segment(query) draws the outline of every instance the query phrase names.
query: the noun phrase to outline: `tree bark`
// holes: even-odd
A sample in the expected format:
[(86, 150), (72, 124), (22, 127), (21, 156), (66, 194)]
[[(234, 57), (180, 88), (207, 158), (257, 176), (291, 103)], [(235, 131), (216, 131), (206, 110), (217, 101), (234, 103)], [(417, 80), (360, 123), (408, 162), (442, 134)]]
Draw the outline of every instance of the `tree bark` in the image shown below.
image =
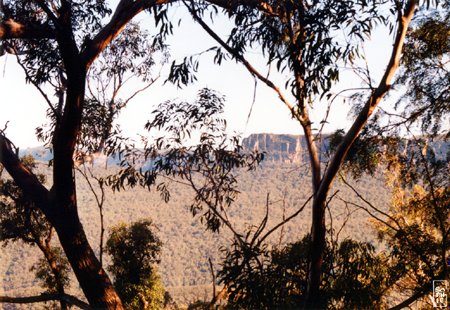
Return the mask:
[[(56, 194), (55, 196), (54, 187), (50, 193), (27, 168), (21, 164), (6, 137), (0, 134), (0, 161), (11, 176), (22, 190), (26, 196), (30, 197), (35, 203), (44, 213), (49, 221), (55, 228), (62, 246), (84, 293), (90, 304), (93, 308), (112, 309), (123, 309), (120, 299), (114, 289), (110, 280), (105, 272), (101, 267), (99, 262), (89, 244), (79, 219), (76, 207), (76, 201), (69, 199), (70, 205), (65, 205), (61, 204), (62, 200), (58, 201)], [(71, 197), (75, 200), (75, 188), (73, 188)], [(70, 172), (68, 178), (72, 179), (72, 175)]]
[(93, 309), (89, 305), (75, 297), (71, 295), (65, 294), (58, 294), (42, 293), (44, 294), (33, 296), (20, 297), (6, 296), (0, 296), (0, 303), (26, 304), (31, 303), (44, 302), (49, 301), (64, 300), (66, 303), (74, 305), (82, 309)]
[(53, 29), (47, 25), (27, 24), (16, 21), (12, 18), (8, 18), (0, 22), (0, 39), (14, 38), (27, 39), (35, 39), (44, 38), (49, 39), (55, 37)]
[(110, 309), (123, 309), (122, 304), (109, 278), (103, 269), (89, 244), (79, 219), (77, 213), (73, 213), (68, 210), (62, 210), (58, 219), (54, 219), (53, 224), (58, 235), (60, 242), (69, 261), (80, 285), (89, 303), (93, 308)]
[(311, 257), (305, 306), (308, 309), (320, 308), (320, 286), (323, 272), (322, 268), (324, 251), (326, 242), (325, 210), (327, 197), (333, 181), (342, 164), (349, 150), (372, 114), (384, 96), (389, 91), (393, 77), (400, 63), (400, 58), (408, 27), (414, 14), (417, 4), (417, 0), (409, 0), (403, 11), (399, 7), (398, 16), (398, 25), (393, 48), (390, 59), (382, 79), (378, 87), (374, 90), (360, 113), (338, 147), (331, 161), (320, 182), (320, 185), (315, 192), (313, 204), (313, 219), (311, 233), (311, 240), (312, 244)]
[(67, 74), (67, 93), (63, 116), (54, 133), (53, 142), (54, 154), (53, 167), (54, 185), (50, 194), (52, 201), (52, 211), (48, 216), (58, 235), (61, 244), (83, 291), (91, 306), (95, 308), (122, 309), (122, 304), (108, 276), (101, 266), (88, 241), (78, 215), (75, 178), (73, 167), (73, 156), (81, 127), (81, 118), (84, 102), (86, 71), (78, 55), (68, 48), (67, 54), (63, 53)]
[(312, 209), (311, 243), (310, 250), (310, 260), (307, 284), (307, 288), (305, 302), (306, 309), (314, 309), (321, 308), (320, 295), (320, 288), (323, 270), (323, 262), (326, 243), (326, 234), (325, 211), (326, 206), (324, 201), (321, 201), (314, 199)]

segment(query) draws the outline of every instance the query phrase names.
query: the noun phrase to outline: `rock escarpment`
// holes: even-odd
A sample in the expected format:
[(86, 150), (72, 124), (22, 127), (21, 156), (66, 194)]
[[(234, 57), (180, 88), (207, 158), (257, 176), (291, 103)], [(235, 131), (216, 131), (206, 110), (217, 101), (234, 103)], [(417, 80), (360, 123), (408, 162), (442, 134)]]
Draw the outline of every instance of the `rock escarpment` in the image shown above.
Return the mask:
[(279, 162), (292, 163), (301, 164), (307, 160), (307, 147), (304, 136), (298, 135), (276, 134), (269, 134), (263, 133), (261, 134), (253, 134), (243, 140), (243, 147), (248, 150), (255, 150), (266, 153), (266, 161)]

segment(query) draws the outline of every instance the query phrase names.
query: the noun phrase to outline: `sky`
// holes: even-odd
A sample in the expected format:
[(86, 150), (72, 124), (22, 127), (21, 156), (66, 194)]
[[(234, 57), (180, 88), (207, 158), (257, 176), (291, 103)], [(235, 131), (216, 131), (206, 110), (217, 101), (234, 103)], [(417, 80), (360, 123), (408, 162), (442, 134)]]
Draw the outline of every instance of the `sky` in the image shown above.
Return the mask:
[[(164, 101), (177, 98), (185, 100), (194, 100), (196, 92), (205, 86), (214, 89), (226, 97), (225, 114), (230, 132), (236, 132), (245, 137), (253, 133), (273, 133), (302, 134), (300, 125), (292, 119), (288, 110), (271, 89), (259, 82), (255, 91), (255, 81), (243, 66), (232, 61), (226, 62), (219, 66), (213, 64), (211, 55), (201, 55), (197, 82), (184, 89), (177, 89), (174, 85), (163, 84), (168, 68), (163, 70), (161, 79), (145, 92), (138, 95), (121, 114), (118, 121), (126, 135), (133, 137), (138, 133), (143, 133), (143, 127), (157, 104)], [(25, 83), (25, 77), (21, 69), (16, 63), (14, 54), (0, 57), (0, 91), (2, 98), (0, 105), (0, 126), (2, 130), (8, 121), (6, 134), (19, 148), (34, 147), (42, 144), (35, 137), (35, 128), (45, 123), (47, 105), (38, 91), (31, 85)], [(184, 18), (179, 27), (175, 27), (174, 34), (170, 39), (171, 56), (179, 60), (186, 56), (204, 51), (216, 44), (202, 29), (188, 18)], [(383, 29), (375, 32), (371, 40), (365, 44), (366, 57), (375, 81), (380, 79), (388, 60), (392, 39)], [(337, 97), (330, 112), (330, 121), (324, 131), (328, 132), (351, 125), (348, 113), (350, 106), (343, 102), (343, 97)], [(341, 74), (341, 81), (336, 87), (335, 92), (352, 87), (361, 87), (361, 80), (351, 73), (346, 71)], [(257, 51), (248, 54), (248, 60), (265, 75), (269, 69)], [(326, 109), (326, 102), (318, 102), (312, 111), (313, 127), (321, 121)], [(274, 73), (272, 68), (270, 77), (283, 89), (285, 76)], [(220, 20), (212, 25), (219, 33), (223, 33), (227, 28), (226, 22)], [(135, 20), (144, 25), (151, 25), (151, 17), (144, 13)], [(185, 14), (180, 8), (172, 12), (170, 18), (176, 20)], [(128, 86), (130, 91), (139, 85), (130, 83)], [(285, 95), (289, 96), (289, 90), (284, 90)]]

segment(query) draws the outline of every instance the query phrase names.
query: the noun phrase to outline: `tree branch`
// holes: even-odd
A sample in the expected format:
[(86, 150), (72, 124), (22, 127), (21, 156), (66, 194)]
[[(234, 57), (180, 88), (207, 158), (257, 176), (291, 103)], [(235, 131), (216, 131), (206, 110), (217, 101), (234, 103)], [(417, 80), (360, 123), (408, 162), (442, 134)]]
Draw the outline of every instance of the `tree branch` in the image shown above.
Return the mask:
[[(287, 107), (293, 113), (294, 107), (288, 100), (281, 91), (272, 81), (265, 77), (254, 68), (244, 57), (244, 56), (239, 54), (216, 34), (196, 13), (191, 6), (189, 6), (185, 1), (184, 3), (190, 12), (195, 21), (199, 23), (202, 28), (215, 40), (230, 54), (237, 60), (243, 64), (252, 76), (254, 76), (276, 92), (280, 99)], [(209, 1), (213, 3), (222, 1)]]
[(16, 303), (23, 304), (43, 302), (50, 301), (58, 301), (62, 300), (68, 303), (76, 306), (82, 309), (91, 309), (89, 305), (83, 301), (74, 296), (67, 294), (41, 293), (43, 294), (34, 296), (20, 297), (0, 296), (0, 303)]
[(55, 37), (54, 29), (52, 29), (49, 25), (43, 24), (28, 24), (16, 21), (11, 18), (7, 18), (6, 20), (0, 21), (0, 39), (54, 39)]
[(262, 242), (263, 241), (275, 231), (279, 228), (287, 223), (294, 218), (304, 210), (304, 209), (313, 197), (312, 194), (304, 203), (299, 209), (279, 223), (273, 227), (259, 240), (258, 244), (261, 244)]
[(400, 63), (400, 58), (408, 27), (414, 14), (417, 4), (417, 0), (409, 0), (405, 7), (404, 14), (398, 18), (398, 27), (390, 60), (383, 77), (378, 87), (374, 90), (360, 113), (338, 147), (335, 154), (330, 162), (330, 166), (325, 173), (318, 190), (317, 195), (318, 199), (325, 199), (330, 186), (336, 175), (348, 151), (353, 144), (362, 129), (385, 94), (389, 91), (393, 77)]
[(39, 181), (37, 177), (27, 168), (20, 162), (17, 154), (13, 151), (12, 142), (4, 136), (3, 132), (0, 132), (0, 162), (11, 176), (19, 187), (36, 205), (39, 208), (45, 213), (49, 208), (49, 200), (48, 196), (49, 192)]
[(255, 0), (208, 0), (208, 2), (215, 5), (228, 10), (232, 10), (242, 5), (255, 8), (268, 15), (274, 16), (278, 16), (279, 15), (274, 9), (267, 1)]
[(431, 289), (432, 288), (428, 285), (429, 286), (425, 286), (420, 290), (413, 295), (408, 298), (402, 302), (395, 306), (391, 308), (388, 309), (391, 310), (400, 310), (406, 308), (412, 303), (426, 295)]
[(140, 0), (131, 2), (127, 0), (121, 0), (117, 6), (116, 10), (108, 24), (93, 38), (82, 52), (82, 57), (86, 66), (86, 69), (89, 68), (98, 55), (105, 49), (124, 28), (129, 21), (134, 17), (145, 9), (157, 5), (171, 2), (171, 0)]

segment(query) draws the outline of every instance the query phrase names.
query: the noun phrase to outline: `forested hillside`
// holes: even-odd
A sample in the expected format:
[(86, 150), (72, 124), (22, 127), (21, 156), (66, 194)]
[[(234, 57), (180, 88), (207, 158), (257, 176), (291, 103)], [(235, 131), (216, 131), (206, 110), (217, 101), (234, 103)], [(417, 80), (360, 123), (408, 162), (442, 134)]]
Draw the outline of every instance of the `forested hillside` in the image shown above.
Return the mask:
[[(117, 192), (107, 189), (104, 210), (105, 226), (109, 227), (122, 222), (128, 223), (142, 219), (152, 219), (159, 229), (157, 233), (163, 242), (162, 258), (160, 272), (164, 282), (175, 299), (182, 302), (188, 302), (198, 299), (203, 299), (212, 292), (212, 279), (208, 259), (212, 260), (216, 272), (221, 265), (221, 248), (229, 246), (231, 241), (231, 235), (225, 226), (221, 228), (220, 235), (206, 230), (198, 215), (193, 217), (188, 205), (193, 198), (193, 192), (186, 186), (172, 181), (169, 188), (171, 195), (169, 203), (165, 203), (156, 190), (149, 191), (139, 188)], [(244, 233), (249, 226), (259, 224), (265, 215), (267, 197), (269, 197), (269, 209), (268, 228), (272, 227), (297, 210), (311, 196), (310, 175), (304, 175), (306, 164), (291, 163), (285, 160), (279, 160), (278, 144), (273, 143), (263, 149), (267, 154), (267, 158), (256, 171), (240, 171), (238, 179), (241, 194), (228, 212), (231, 221), (238, 232)], [(330, 213), (327, 213), (327, 221), (337, 233), (345, 221), (345, 226), (339, 234), (340, 241), (349, 236), (354, 239), (373, 242), (377, 246), (375, 233), (370, 223), (370, 218), (366, 212), (344, 202), (362, 203), (350, 188), (338, 180), (331, 191), (334, 197), (330, 204)], [(3, 248), (0, 255), (2, 280), (1, 289), (5, 295), (24, 295), (28, 293), (41, 291), (30, 268), (40, 255), (39, 251), (15, 242)], [(81, 174), (77, 172), (77, 195), (80, 202), (79, 212), (90, 242), (97, 253), (99, 248), (100, 222), (99, 211), (93, 195)], [(310, 230), (311, 208), (305, 208), (299, 215), (273, 234), (270, 243), (275, 247), (299, 240)], [(382, 176), (377, 177), (362, 177), (359, 181), (350, 181), (365, 198), (385, 210), (390, 197)], [(106, 168), (102, 165), (89, 166), (85, 169), (92, 169), (95, 176), (102, 177), (117, 171), (117, 165)], [(50, 171), (46, 162), (40, 162), (38, 170), (50, 176)], [(74, 279), (71, 288), (72, 293), (81, 296)], [(270, 135), (269, 139), (274, 141), (283, 140), (283, 136)], [(278, 151), (276, 159), (271, 156), (271, 149)], [(104, 266), (110, 261), (106, 258)], [(328, 219), (332, 214), (332, 221)]]

